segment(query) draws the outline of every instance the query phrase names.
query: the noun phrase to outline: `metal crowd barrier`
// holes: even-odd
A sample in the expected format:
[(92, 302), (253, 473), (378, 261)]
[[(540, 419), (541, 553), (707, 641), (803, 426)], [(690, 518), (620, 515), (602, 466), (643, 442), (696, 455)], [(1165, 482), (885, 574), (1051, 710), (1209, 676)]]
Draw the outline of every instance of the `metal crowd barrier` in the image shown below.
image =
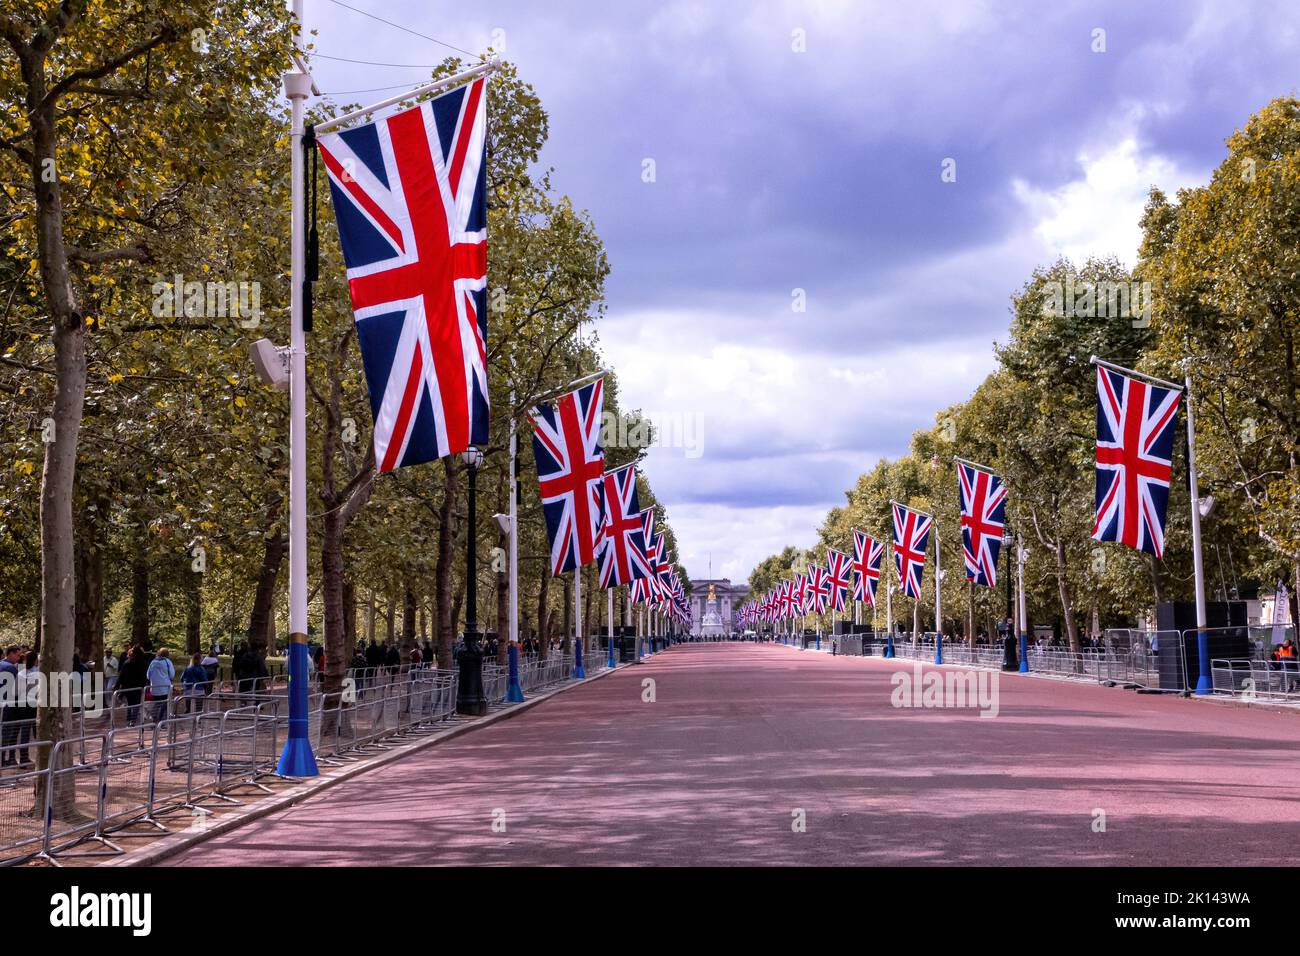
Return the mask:
[[(212, 708), (118, 727), (106, 716), (103, 729), (51, 744), (47, 741), (30, 741), (0, 748), (0, 757), (28, 758), (16, 767), (0, 766), (0, 866), (21, 863), (38, 856), (57, 865), (60, 857), (73, 858), (122, 853), (121, 840), (169, 830), (164, 818), (179, 813), (195, 818), (206, 815), (205, 802), (238, 803), (241, 787), (269, 791), (264, 781), (275, 776), (280, 749), (288, 729), (288, 700), (282, 693), (211, 695)], [(317, 757), (327, 763), (345, 759), (392, 736), (423, 730), (454, 715), (457, 685), (456, 674), (420, 667), (400, 675), (401, 679), (371, 688), (356, 701), (341, 699), (326, 709), (324, 695), (314, 692), (309, 699), (309, 734)], [(550, 670), (563, 671), (558, 660)]]
[(1258, 699), (1281, 702), (1300, 702), (1300, 661), (1293, 659), (1278, 660), (1236, 659), (1213, 658), (1211, 662), (1212, 688), (1214, 693), (1245, 699)]

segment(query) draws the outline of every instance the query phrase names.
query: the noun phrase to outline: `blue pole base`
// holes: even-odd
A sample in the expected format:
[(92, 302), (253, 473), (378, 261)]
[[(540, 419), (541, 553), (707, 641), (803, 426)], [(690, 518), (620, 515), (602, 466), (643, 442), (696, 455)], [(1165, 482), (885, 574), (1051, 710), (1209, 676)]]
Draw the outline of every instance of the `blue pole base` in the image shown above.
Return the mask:
[(1211, 666), (1208, 645), (1208, 636), (1204, 630), (1198, 630), (1198, 653), (1199, 673), (1195, 691), (1195, 695), (1211, 695), (1213, 690), (1210, 670)]
[(291, 777), (313, 777), (319, 775), (319, 770), (308, 740), (304, 737), (290, 737), (286, 742), (277, 766), (277, 773), (282, 776)]
[(1019, 640), (1019, 664), (1018, 673), (1029, 673), (1029, 668), (1027, 660), (1027, 635), (1021, 634)]
[(573, 677), (575, 679), (585, 679), (586, 675), (583, 663), (583, 659), (582, 646), (580, 642), (575, 642), (574, 646), (575, 654), (575, 659)]
[(939, 665), (943, 665), (942, 650), (942, 639), (940, 635), (936, 634), (936, 649), (934, 661), (934, 664)]
[(519, 678), (518, 665), (518, 644), (512, 641), (508, 648), (508, 679), (506, 697), (506, 702), (513, 703), (523, 702), (525, 698), (523, 694)]
[(895, 657), (895, 651), (892, 636), (887, 638), (887, 639), (884, 657), (888, 659)]
[(819, 631), (816, 636), (816, 644), (815, 649), (819, 651), (821, 648), (821, 636)]

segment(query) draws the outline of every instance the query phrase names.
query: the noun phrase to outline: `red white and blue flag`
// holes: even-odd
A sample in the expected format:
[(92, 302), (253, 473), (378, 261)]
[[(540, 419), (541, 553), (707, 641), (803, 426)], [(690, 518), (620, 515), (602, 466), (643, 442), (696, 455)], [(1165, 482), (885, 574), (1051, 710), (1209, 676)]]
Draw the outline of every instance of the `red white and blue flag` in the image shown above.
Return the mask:
[(873, 607), (880, 575), (884, 543), (875, 540), (865, 533), (854, 530), (854, 556), (852, 564), (854, 599)]
[(635, 465), (630, 464), (603, 475), (603, 520), (600, 545), (600, 582), (602, 588), (628, 584), (636, 580), (653, 576), (656, 572), (647, 559), (644, 535), (645, 515), (640, 512), (636, 487)]
[(603, 400), (603, 380), (598, 380), (560, 397), (554, 405), (540, 403), (530, 414), (541, 497), (551, 549), (551, 570), (556, 576), (595, 560), (602, 510), (601, 494), (604, 458), (600, 435)]
[(480, 79), (388, 118), (320, 136), (317, 141), (330, 184), (373, 415), (376, 468), (382, 472), (447, 456), (488, 441), (486, 272), (486, 79)]
[(989, 472), (958, 461), (957, 467), (963, 551), (968, 581), (994, 588), (996, 581), (996, 566), (1005, 526), (1005, 508), (1007, 492), (1001, 478)]
[(1117, 541), (1160, 558), (1163, 551), (1172, 462), (1173, 445), (1181, 391), (1152, 384), (1099, 366), (1097, 371), (1098, 396), (1096, 454), (1096, 517), (1092, 538), (1101, 541)]
[(818, 615), (826, 613), (829, 607), (831, 597), (830, 592), (830, 587), (826, 570), (820, 566), (814, 566), (809, 569), (807, 577), (808, 587), (811, 593), (812, 610)]
[(921, 582), (927, 555), (928, 537), (933, 521), (931, 516), (895, 503), (893, 507), (893, 541), (895, 561), (903, 593), (910, 598), (919, 599), (921, 592)]
[(827, 583), (830, 590), (831, 608), (838, 613), (846, 608), (850, 579), (850, 571), (851, 563), (847, 554), (832, 548), (828, 548), (827, 553), (828, 564), (826, 569)]

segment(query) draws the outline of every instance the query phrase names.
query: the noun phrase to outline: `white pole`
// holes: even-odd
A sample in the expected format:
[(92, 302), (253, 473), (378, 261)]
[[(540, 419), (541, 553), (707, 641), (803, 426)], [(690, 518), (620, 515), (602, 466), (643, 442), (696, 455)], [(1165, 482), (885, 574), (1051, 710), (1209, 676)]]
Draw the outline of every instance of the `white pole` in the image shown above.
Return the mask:
[(611, 644), (614, 636), (614, 592), (612, 587), (607, 590), (607, 637)]
[[(308, 692), (309, 664), (307, 644), (308, 615), (307, 500), (307, 464), (304, 308), (303, 294), (306, 274), (304, 157), (303, 148), (305, 101), (312, 88), (311, 75), (301, 70), (283, 74), (284, 92), (291, 102), (291, 322), (289, 356), (290, 388), (289, 589), (289, 665), (290, 675), (288, 727), (284, 749), (277, 765), (278, 772), (286, 776), (316, 776), (319, 772), (308, 740)], [(298, 26), (292, 43), (300, 51), (304, 43), (302, 0), (293, 0), (292, 10)]]
[(1029, 635), (1026, 607), (1026, 595), (1024, 577), (1024, 568), (1026, 553), (1022, 540), (1017, 535), (1018, 598), (1019, 632), (1024, 638), (1019, 649), (1020, 653), (1020, 672), (1028, 672), (1027, 662)]
[[(303, 328), (303, 281), (305, 274), (305, 185), (303, 176), (304, 160), (302, 145), (306, 96), (310, 87), (310, 76), (299, 73), (286, 75), (287, 94), (291, 100), (291, 275), (290, 400), (290, 532), (289, 539), (290, 641), (305, 640), (307, 630), (308, 566), (307, 541), (307, 462), (305, 376), (305, 336)], [(302, 0), (294, 0), (293, 11), (299, 25), (295, 45), (302, 45)]]
[(582, 566), (578, 565), (574, 570), (574, 618), (575, 622), (574, 637), (575, 641), (579, 640), (582, 633), (581, 616), (581, 576)]
[(510, 528), (508, 573), (509, 629), (509, 642), (518, 645), (518, 519), (517, 508), (518, 490), (517, 469), (518, 447), (516, 423), (514, 415), (515, 401), (515, 393), (513, 389), (510, 394), (511, 414), (509, 434), (509, 507), (508, 511)]
[(1185, 378), (1186, 390), (1189, 485), (1191, 502), (1191, 522), (1194, 568), (1196, 616), (1199, 674), (1195, 692), (1199, 695), (1212, 694), (1207, 632), (1207, 616), (1202, 551), (1198, 483), (1194, 437), (1194, 424), (1191, 375), (1187, 374)]
[(936, 638), (937, 642), (941, 641), (941, 618), (942, 614), (941, 603), (941, 579), (940, 556), (940, 543), (937, 519), (932, 519), (932, 531), (935, 541), (935, 605), (936, 627)]

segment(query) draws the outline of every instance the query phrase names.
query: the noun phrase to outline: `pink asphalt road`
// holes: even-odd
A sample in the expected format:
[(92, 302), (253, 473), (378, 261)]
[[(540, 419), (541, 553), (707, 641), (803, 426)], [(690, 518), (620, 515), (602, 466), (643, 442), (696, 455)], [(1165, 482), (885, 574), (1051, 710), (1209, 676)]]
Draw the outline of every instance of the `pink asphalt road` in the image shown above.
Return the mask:
[[(668, 864), (874, 865), (878, 864), (1295, 865), (1300, 858), (1300, 714), (1152, 695), (1085, 684), (1000, 674), (999, 714), (989, 719), (974, 709), (898, 709), (891, 705), (891, 673), (912, 668), (911, 662), (839, 657), (768, 645), (684, 645), (556, 697), (529, 711), (351, 780), (299, 805), (199, 845), (170, 862), (175, 865)], [(656, 702), (642, 702), (642, 681), (654, 679)], [(791, 826), (800, 810), (807, 822), (804, 833)], [(1094, 830), (1098, 812), (1105, 814), (1105, 833)]]

